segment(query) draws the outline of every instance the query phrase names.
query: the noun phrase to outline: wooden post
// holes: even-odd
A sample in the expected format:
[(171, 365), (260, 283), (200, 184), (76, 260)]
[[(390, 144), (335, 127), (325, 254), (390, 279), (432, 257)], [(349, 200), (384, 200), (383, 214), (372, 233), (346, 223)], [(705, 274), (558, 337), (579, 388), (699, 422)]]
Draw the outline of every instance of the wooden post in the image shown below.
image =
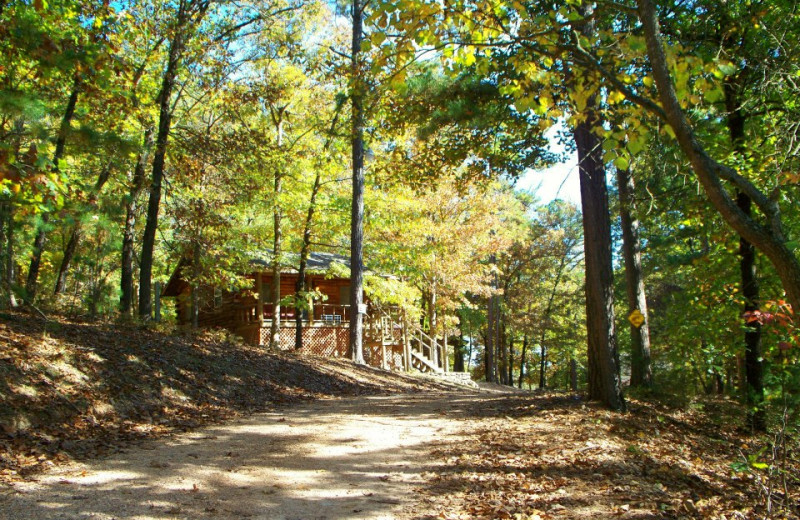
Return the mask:
[(402, 331), (403, 351), (404, 366), (406, 371), (411, 371), (411, 364), (410, 343), (408, 335), (408, 330), (407, 317), (404, 309), (403, 314), (403, 327)]
[(155, 282), (155, 322), (161, 322), (161, 286), (160, 282)]
[(259, 343), (261, 343), (260, 339), (261, 335), (261, 330), (260, 330), (263, 326), (263, 282), (261, 273), (260, 271), (255, 274), (255, 280), (257, 300), (256, 307), (257, 320), (256, 321), (259, 326), (259, 330), (258, 334), (259, 338)]
[(432, 353), (432, 361), (434, 366), (439, 367), (440, 350), (440, 346), (434, 331), (431, 331), (431, 337), (432, 343), (431, 347)]
[[(309, 308), (308, 315), (308, 325), (312, 327), (315, 319), (314, 299), (309, 294), (308, 299)], [(314, 282), (312, 278), (308, 283), (307, 288), (314, 289)]]
[(446, 373), (450, 371), (449, 369), (448, 344), (448, 334), (446, 324), (443, 317), (443, 322), (444, 326), (443, 333), (442, 358), (442, 367), (444, 372)]
[(192, 329), (197, 329), (199, 324), (199, 302), (198, 287), (196, 283), (191, 286), (191, 325)]

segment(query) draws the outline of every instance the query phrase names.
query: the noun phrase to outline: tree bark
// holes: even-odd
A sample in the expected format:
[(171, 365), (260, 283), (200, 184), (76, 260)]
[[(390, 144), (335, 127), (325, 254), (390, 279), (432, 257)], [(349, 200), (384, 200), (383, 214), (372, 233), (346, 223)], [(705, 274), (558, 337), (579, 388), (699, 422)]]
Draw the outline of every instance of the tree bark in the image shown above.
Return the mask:
[[(32, 303), (35, 299), (42, 256), (46, 241), (47, 229), (50, 217), (49, 213), (42, 214), (42, 220), (38, 227), (34, 241), (32, 256), (28, 272), (25, 289), (25, 302)], [(80, 75), (76, 72), (74, 76), (72, 90), (67, 102), (57, 136), (55, 152), (53, 158), (53, 171), (58, 173), (60, 169), (59, 163), (64, 155), (66, 141), (74, 115), (78, 99), (82, 86)]]
[[(745, 376), (746, 390), (745, 397), (748, 408), (748, 421), (753, 431), (766, 432), (766, 419), (763, 407), (764, 395), (762, 354), (761, 349), (761, 324), (757, 321), (750, 323), (745, 320), (744, 342), (745, 346)], [(739, 247), (741, 291), (745, 300), (744, 307), (745, 316), (759, 309), (760, 291), (756, 269), (756, 251), (754, 246), (741, 235)], [(733, 85), (727, 81), (724, 86), (727, 115), (727, 124), (733, 149), (740, 155), (744, 154), (745, 138), (745, 116), (737, 100)], [(752, 199), (740, 190), (737, 195), (737, 207), (748, 217), (752, 217)]]
[(546, 347), (544, 343), (540, 343), (540, 368), (539, 383), (538, 387), (540, 390), (546, 388), (546, 371), (547, 355), (547, 351)]
[[(584, 240), (586, 311), (588, 346), (588, 395), (590, 399), (602, 401), (607, 407), (616, 410), (626, 409), (621, 390), (614, 313), (613, 276), (610, 223), (607, 189), (601, 142), (593, 130), (601, 128), (602, 124), (596, 112), (596, 100), (593, 96), (587, 102), (584, 120), (575, 127), (574, 135), (578, 156)], [(595, 31), (593, 18), (583, 24), (580, 30), (583, 35), (592, 38)], [(581, 10), (585, 18), (589, 19), (593, 13), (590, 4), (584, 4)]]
[(459, 312), (459, 337), (455, 348), (454, 349), (454, 353), (453, 372), (465, 372), (464, 355), (464, 351), (465, 339), (463, 327), (463, 318)]
[(5, 216), (6, 233), (5, 254), (5, 263), (4, 267), (5, 275), (5, 280), (7, 292), (6, 301), (9, 307), (13, 308), (17, 307), (15, 292), (14, 293), (16, 282), (15, 278), (16, 274), (14, 258), (14, 205), (9, 201)]
[[(316, 199), (321, 186), (321, 179), (320, 168), (317, 168), (311, 194), (303, 232), (303, 240), (301, 248), (298, 272), (298, 279), (296, 285), (297, 298), (300, 298), (307, 290), (306, 276), (307, 262), (310, 251), (313, 219), (316, 209)], [(295, 350), (300, 350), (303, 346), (303, 320), (300, 312), (297, 312), (295, 319)]]
[(507, 376), (508, 358), (508, 345), (506, 333), (506, 327), (504, 317), (502, 311), (498, 311), (498, 342), (499, 358), (498, 370), (500, 383), (507, 386), (509, 383)]
[(641, 245), (639, 235), (639, 221), (634, 215), (635, 210), (634, 195), (634, 182), (629, 170), (617, 168), (617, 179), (620, 207), (620, 216), (623, 239), (623, 252), (625, 269), (627, 302), (631, 312), (638, 309), (644, 317), (644, 321), (639, 328), (630, 322), (631, 346), (631, 375), (630, 386), (635, 387), (652, 387), (652, 375), (649, 330), (649, 321), (641, 259)]
[[(282, 213), (281, 200), (283, 172), (277, 169), (274, 177), (273, 236), (273, 248), (271, 289), (272, 303), (272, 319), (270, 329), (270, 335), (269, 348), (273, 350), (280, 350), (281, 306), (281, 272), (282, 242)], [(277, 148), (281, 149), (283, 145), (283, 128), (285, 112), (287, 107), (285, 106), (274, 108), (270, 106), (273, 121), (275, 125), (277, 134)]]
[(134, 292), (134, 249), (136, 217), (139, 199), (144, 189), (146, 180), (146, 170), (150, 153), (154, 140), (154, 133), (151, 126), (144, 130), (143, 144), (135, 165), (128, 196), (126, 203), (126, 215), (123, 233), (123, 238), (121, 256), (121, 283), (120, 312), (124, 315), (130, 315), (135, 297)]
[(513, 336), (509, 336), (507, 342), (508, 340), (508, 349), (509, 357), (508, 361), (507, 382), (508, 385), (513, 387), (514, 383), (513, 372), (514, 348), (514, 340)]
[(437, 345), (438, 326), (437, 303), (436, 283), (434, 281), (431, 285), (431, 289), (429, 295), (428, 313), (429, 333), (434, 342), (432, 349), (432, 361), (435, 366), (440, 367), (440, 354)]
[(523, 343), (521, 352), (520, 363), (518, 386), (521, 390), (523, 388), (523, 384), (525, 369), (527, 351), (528, 343), (528, 336), (526, 333), (523, 337)]
[(363, 6), (361, 0), (352, 0), (351, 90), (351, 106), (352, 110), (351, 135), (352, 169), (351, 241), (351, 291), (350, 295), (351, 313), (349, 335), (349, 355), (356, 363), (364, 364), (363, 349), (363, 317), (359, 311), (363, 301), (363, 246), (364, 186), (365, 181), (364, 162), (364, 146), (363, 137), (365, 124), (364, 103), (365, 86), (362, 75), (361, 43), (363, 39)]
[(183, 51), (183, 27), (186, 21), (184, 12), (182, 7), (179, 14), (175, 33), (170, 41), (167, 64), (163, 75), (161, 89), (159, 95), (159, 120), (152, 167), (150, 192), (149, 196), (146, 221), (142, 242), (139, 283), (139, 317), (146, 320), (150, 318), (152, 309), (152, 279), (153, 261), (162, 187), (168, 140), (171, 127), (172, 111), (172, 94)]
[(574, 133), (578, 153), (581, 196), (584, 232), (584, 247), (586, 282), (586, 304), (588, 347), (588, 366), (589, 398), (601, 401), (610, 408), (617, 410), (624, 409), (624, 401), (621, 393), (614, 316), (613, 283), (610, 225), (606, 181), (600, 140), (592, 131), (600, 125), (596, 114), (592, 109), (588, 109), (586, 120), (577, 126)]
[[(495, 306), (495, 300), (496, 296), (493, 294), (488, 297), (487, 324), (487, 331), (485, 345), (485, 378), (487, 382), (496, 382), (495, 371), (495, 364), (494, 353), (496, 336), (495, 325), (496, 327)], [(495, 264), (495, 255), (490, 255), (490, 263)], [(494, 290), (496, 284), (496, 280), (492, 285)]]
[(576, 360), (572, 357), (569, 364), (570, 368), (570, 387), (573, 392), (577, 392), (578, 388), (578, 383), (577, 364)]
[[(639, 15), (642, 25), (653, 75), (658, 91), (665, 118), (675, 134), (679, 146), (687, 156), (698, 179), (708, 199), (726, 222), (746, 240), (765, 254), (774, 266), (793, 309), (800, 309), (800, 261), (788, 247), (782, 231), (778, 205), (732, 169), (712, 159), (697, 139), (693, 129), (681, 108), (675, 92), (661, 41), (659, 25), (654, 3), (650, 0), (637, 0)], [(767, 217), (770, 226), (760, 225), (744, 212), (730, 196), (722, 183), (722, 179), (731, 181), (752, 200)]]
[(0, 279), (0, 289), (4, 295), (3, 299), (0, 302), (0, 308), (5, 308), (7, 304), (10, 308), (10, 296), (13, 292), (12, 286), (13, 280), (6, 267), (8, 263), (6, 255), (13, 252), (13, 248), (9, 251), (8, 245), (11, 241), (13, 237), (13, 232), (12, 230), (13, 222), (10, 217), (12, 213), (12, 204), (10, 200), (0, 201), (0, 265), (2, 265), (2, 276)]

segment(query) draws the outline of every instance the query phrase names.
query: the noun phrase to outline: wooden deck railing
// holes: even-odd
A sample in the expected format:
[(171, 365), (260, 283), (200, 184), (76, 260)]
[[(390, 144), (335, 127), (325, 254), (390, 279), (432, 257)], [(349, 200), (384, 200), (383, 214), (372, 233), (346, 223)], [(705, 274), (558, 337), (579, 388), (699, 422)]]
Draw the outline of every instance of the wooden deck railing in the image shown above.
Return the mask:
[[(313, 314), (303, 310), (303, 319), (305, 323), (323, 324), (331, 326), (344, 325), (348, 324), (352, 313), (351, 306), (347, 305), (327, 304), (322, 303), (313, 305)], [(238, 313), (240, 323), (258, 323), (257, 308), (255, 304), (242, 306)], [(297, 309), (290, 307), (281, 307), (280, 317), (282, 322), (294, 322), (296, 315)], [(267, 321), (271, 321), (273, 317), (272, 307), (264, 304), (262, 320)]]

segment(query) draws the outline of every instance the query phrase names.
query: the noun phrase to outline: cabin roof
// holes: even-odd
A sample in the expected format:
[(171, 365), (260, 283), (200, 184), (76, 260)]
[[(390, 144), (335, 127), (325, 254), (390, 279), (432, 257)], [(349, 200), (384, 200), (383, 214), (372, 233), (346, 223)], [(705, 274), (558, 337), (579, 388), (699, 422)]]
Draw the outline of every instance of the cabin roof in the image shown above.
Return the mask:
[[(311, 272), (324, 272), (329, 270), (335, 262), (349, 269), (350, 263), (350, 258), (343, 256), (325, 252), (311, 252), (307, 260), (307, 270)], [(300, 257), (299, 253), (285, 253), (284, 258), (284, 265), (280, 272), (284, 273), (296, 273), (298, 269)], [(272, 257), (272, 250), (262, 253), (251, 261), (252, 264), (258, 265), (266, 267), (271, 267)]]
[[(307, 273), (312, 274), (326, 273), (334, 263), (338, 263), (349, 269), (350, 263), (349, 258), (331, 253), (323, 252), (311, 252), (307, 260)], [(182, 270), (192, 265), (192, 260), (184, 256), (180, 261), (162, 292), (163, 297), (177, 297), (188, 285), (182, 275)], [(255, 270), (263, 271), (271, 267), (272, 251), (265, 251), (249, 261)], [(299, 265), (299, 253), (285, 253), (281, 273), (297, 273)]]

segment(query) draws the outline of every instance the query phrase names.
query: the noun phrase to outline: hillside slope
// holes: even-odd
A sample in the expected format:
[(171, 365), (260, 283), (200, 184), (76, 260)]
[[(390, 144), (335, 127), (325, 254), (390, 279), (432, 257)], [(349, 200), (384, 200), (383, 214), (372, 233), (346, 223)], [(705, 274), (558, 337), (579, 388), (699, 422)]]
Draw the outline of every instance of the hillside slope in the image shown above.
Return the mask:
[(272, 354), (216, 333), (179, 336), (169, 335), (131, 325), (73, 323), (63, 320), (47, 321), (18, 313), (0, 314), (0, 481), (21, 478), (58, 463), (113, 452), (128, 443), (227, 419), (235, 415), (263, 411), (296, 401), (343, 396), (453, 390), (455, 386), (426, 378), (382, 371), (341, 360), (304, 357), (287, 354)]

